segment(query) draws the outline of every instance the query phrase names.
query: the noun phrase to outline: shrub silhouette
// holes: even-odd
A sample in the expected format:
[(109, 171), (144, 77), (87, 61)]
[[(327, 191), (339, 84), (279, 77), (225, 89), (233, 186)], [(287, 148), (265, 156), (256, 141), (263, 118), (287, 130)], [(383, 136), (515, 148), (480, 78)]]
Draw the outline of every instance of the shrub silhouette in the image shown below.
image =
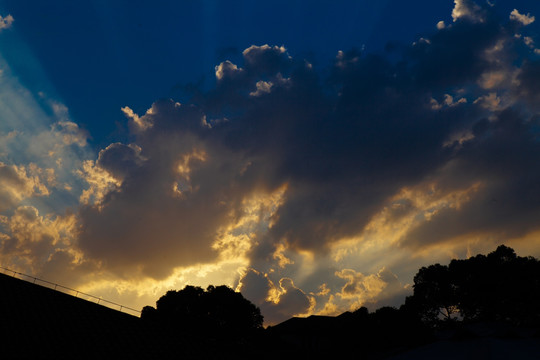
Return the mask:
[(490, 321), (505, 322), (520, 326), (540, 324), (540, 261), (532, 257), (520, 257), (515, 254), (514, 250), (502, 244), (493, 252), (486, 255), (478, 255), (465, 260), (452, 260), (448, 266), (437, 264), (420, 268), (414, 279), (414, 294), (406, 299), (405, 306), (408, 310), (416, 312), (423, 321), (435, 326), (454, 321)]

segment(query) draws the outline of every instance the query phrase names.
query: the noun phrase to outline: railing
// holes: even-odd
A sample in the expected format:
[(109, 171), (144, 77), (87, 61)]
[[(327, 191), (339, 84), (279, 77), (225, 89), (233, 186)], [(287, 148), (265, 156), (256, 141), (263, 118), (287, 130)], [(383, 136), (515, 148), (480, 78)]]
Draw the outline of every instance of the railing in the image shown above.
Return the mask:
[(141, 311), (107, 300), (101, 298), (93, 295), (82, 292), (78, 290), (74, 289), (29, 275), (6, 268), (0, 266), (1, 273), (8, 275), (6, 272), (12, 273), (12, 277), (56, 290), (85, 300), (123, 312), (131, 314), (131, 315), (140, 316)]

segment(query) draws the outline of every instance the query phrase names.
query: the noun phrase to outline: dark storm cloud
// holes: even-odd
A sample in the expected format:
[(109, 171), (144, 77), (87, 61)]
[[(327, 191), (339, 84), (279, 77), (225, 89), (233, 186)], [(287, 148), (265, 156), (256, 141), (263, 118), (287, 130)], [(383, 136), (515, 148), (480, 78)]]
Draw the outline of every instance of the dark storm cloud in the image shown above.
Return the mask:
[(517, 79), (520, 85), (516, 89), (516, 96), (521, 99), (534, 111), (538, 111), (540, 108), (540, 83), (537, 81), (540, 77), (540, 61), (536, 59), (534, 60), (526, 60), (523, 65)]
[(538, 119), (525, 117), (514, 110), (507, 109), (499, 114), (494, 121), (482, 120), (473, 126), (475, 138), (465, 144), (455, 158), (451, 173), (444, 174), (445, 179), (439, 182), (449, 190), (462, 183), (482, 183), (472, 196), (471, 200), (459, 208), (445, 208), (433, 220), (423, 223), (408, 233), (404, 240), (405, 244), (420, 246), (459, 237), (490, 233), (500, 241), (522, 237), (530, 232), (538, 229), (537, 220), (540, 216), (540, 191), (537, 185), (540, 181), (540, 145), (537, 131), (539, 124)]
[[(214, 261), (218, 255), (212, 245), (221, 229), (239, 219), (243, 201), (258, 192), (271, 193), (286, 184), (283, 201), (272, 217), (272, 227), (252, 232), (252, 265), (271, 259), (277, 243), (284, 243), (292, 249), (323, 253), (336, 241), (361, 234), (365, 227), (403, 187), (421, 187), (424, 182), (435, 181), (439, 192), (447, 194), (481, 184), (461, 208), (444, 208), (406, 234), (401, 244), (419, 246), (472, 233), (499, 232), (510, 235), (534, 230), (540, 195), (534, 186), (539, 180), (538, 122), (521, 106), (535, 102), (537, 63), (508, 61), (519, 54), (510, 54), (519, 40), (508, 26), (495, 20), (486, 9), (475, 8), (470, 2), (462, 2), (454, 23), (408, 47), (399, 61), (355, 51), (339, 52), (331, 68), (329, 77), (321, 80), (315, 69), (305, 61), (291, 58), (283, 47), (253, 46), (243, 52), (244, 64), (224, 62), (216, 67), (217, 87), (209, 92), (199, 91), (186, 105), (160, 100), (141, 119), (131, 116), (135, 124), (133, 146), (114, 144), (102, 152), (96, 165), (123, 182), (99, 204), (83, 207), (80, 245), (88, 254), (112, 264), (135, 264), (157, 278), (168, 274), (172, 267)], [(504, 111), (491, 109), (478, 99), (493, 93), (505, 98)], [(502, 78), (517, 75), (517, 82), (492, 80)]]
[(113, 143), (99, 153), (97, 161), (97, 165), (108, 172), (114, 177), (121, 181), (134, 172), (140, 165), (142, 161), (140, 157), (140, 148), (133, 146), (127, 146), (120, 143)]
[[(167, 276), (174, 266), (182, 264), (191, 264), (214, 261), (217, 254), (211, 247), (216, 238), (216, 230), (234, 220), (234, 212), (238, 207), (239, 193), (235, 186), (235, 177), (243, 164), (235, 155), (203, 141), (189, 130), (194, 115), (191, 111), (175, 110), (180, 106), (170, 102), (163, 102), (154, 107), (153, 126), (137, 138), (137, 143), (142, 149), (138, 155), (135, 146), (110, 146), (100, 154), (97, 165), (122, 180), (122, 185), (107, 194), (99, 206), (84, 206), (81, 211), (82, 227), (79, 241), (81, 248), (91, 256), (101, 259), (111, 267), (141, 266), (147, 274), (157, 277)], [(173, 119), (185, 120), (175, 124)], [(196, 121), (201, 122), (200, 115)]]
[(331, 240), (358, 233), (385, 199), (407, 180), (417, 179), (447, 156), (440, 146), (449, 129), (460, 125), (461, 120), (455, 121), (455, 113), (436, 116), (429, 107), (430, 94), (420, 93), (410, 86), (410, 75), (404, 78), (393, 65), (378, 57), (370, 56), (362, 58), (355, 53), (340, 55), (336, 62), (333, 76), (327, 89), (320, 86), (313, 71), (303, 63), (297, 63), (291, 74), (279, 73), (289, 77), (287, 81), (275, 84), (272, 92), (249, 103), (244, 114), (235, 118), (216, 129), (224, 131), (226, 144), (264, 156), (266, 169), (273, 167), (270, 180), (286, 181), (290, 185), (286, 202), (276, 215), (280, 219), (272, 229), (274, 238), (287, 237), (290, 243), (309, 248), (322, 248)]
[(472, 82), (476, 81), (480, 75), (493, 67), (497, 64), (485, 54), (485, 50), (496, 45), (497, 41), (501, 39), (502, 31), (499, 23), (493, 20), (477, 23), (473, 23), (466, 20), (458, 20), (455, 24), (439, 31), (427, 41), (420, 41), (412, 47), (409, 52), (412, 68), (412, 74), (416, 84), (429, 91), (447, 89), (453, 87), (459, 87), (468, 86)]
[(256, 304), (261, 310), (265, 317), (265, 324), (276, 324), (292, 316), (308, 313), (312, 305), (310, 297), (301, 290), (295, 286), (293, 281), (289, 278), (281, 278), (278, 285), (274, 284), (267, 275), (249, 268), (241, 278), (238, 288), (248, 299)]

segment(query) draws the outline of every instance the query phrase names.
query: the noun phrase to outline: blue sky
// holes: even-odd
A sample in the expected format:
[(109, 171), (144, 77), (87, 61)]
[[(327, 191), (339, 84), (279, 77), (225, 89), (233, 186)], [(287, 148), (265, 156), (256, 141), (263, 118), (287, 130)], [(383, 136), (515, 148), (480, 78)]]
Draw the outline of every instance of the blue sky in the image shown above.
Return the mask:
[(307, 58), (323, 70), (338, 51), (364, 47), (370, 51), (381, 51), (388, 41), (405, 43), (413, 41), (421, 34), (432, 30), (437, 21), (450, 19), (451, 1), (443, 2), (419, 1), (417, 6), (412, 7), (399, 1), (339, 1), (335, 2), (275, 1), (270, 2), (234, 1), (157, 1), (150, 6), (145, 1), (89, 1), (84, 3), (69, 1), (1, 1), (0, 8), (3, 13), (9, 13), (17, 19), (16, 28), (1, 38), (4, 55), (25, 86), (34, 91), (47, 91), (62, 99), (79, 124), (90, 131), (92, 144), (104, 145), (118, 129), (116, 124), (123, 121), (119, 108), (129, 104), (134, 110), (143, 111), (156, 99), (164, 97), (186, 98), (183, 90), (188, 84), (201, 82), (208, 87), (214, 84), (213, 68), (223, 60), (239, 60), (241, 51), (252, 45), (284, 45), (292, 55)]
[(412, 277), (420, 266), (493, 250), (501, 242), (513, 247), (522, 255), (540, 255), (539, 199), (538, 78), (540, 66), (540, 5), (530, 1), (279, 1), (265, 2), (243, 1), (0, 1), (0, 264), (137, 308), (151, 304), (169, 288), (223, 283), (238, 289), (261, 308), (268, 325), (294, 315), (333, 314), (363, 306), (399, 305), (411, 290)]
[[(275, 1), (267, 2), (237, 1), (159, 1), (150, 5), (143, 1), (90, 1), (82, 3), (70, 1), (13, 1), (5, 0), (0, 2), (0, 10), (17, 18), (16, 29), (0, 39), (5, 58), (25, 86), (34, 91), (47, 91), (63, 101), (79, 124), (90, 131), (92, 144), (102, 146), (114, 138), (123, 135), (119, 108), (129, 104), (134, 110), (143, 111), (156, 99), (165, 97), (186, 98), (186, 88), (191, 84), (202, 84), (207, 87), (214, 85), (213, 68), (223, 60), (240, 60), (242, 50), (252, 45), (284, 45), (291, 55), (308, 59), (321, 70), (326, 69), (337, 51), (355, 48), (373, 52), (382, 52), (388, 44), (407, 44), (432, 31), (438, 21), (451, 21), (452, 1), (436, 1), (419, 0), (411, 3), (391, 0), (379, 1)], [(531, 11), (535, 5), (525, 0), (510, 2), (498, 1), (496, 11), (504, 15), (517, 6)]]

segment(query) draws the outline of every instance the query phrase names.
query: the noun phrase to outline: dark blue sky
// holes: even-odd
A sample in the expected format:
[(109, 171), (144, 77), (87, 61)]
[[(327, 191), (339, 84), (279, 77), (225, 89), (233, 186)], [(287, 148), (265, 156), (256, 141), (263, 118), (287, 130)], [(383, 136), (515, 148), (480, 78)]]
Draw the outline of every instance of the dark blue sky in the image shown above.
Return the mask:
[[(58, 96), (69, 109), (72, 117), (83, 127), (90, 131), (92, 143), (100, 147), (121, 134), (115, 133), (123, 119), (120, 108), (127, 105), (137, 112), (144, 112), (156, 98), (169, 97), (180, 100), (186, 96), (182, 91), (188, 83), (202, 83), (208, 87), (214, 84), (214, 66), (227, 59), (235, 61), (241, 59), (241, 51), (252, 45), (284, 45), (292, 56), (306, 58), (321, 70), (329, 67), (338, 50), (364, 47), (368, 52), (381, 51), (388, 41), (406, 43), (414, 41), (422, 34), (433, 31), (438, 20), (449, 22), (453, 1), (344, 1), (184, 1), (17, 1), (3, 0), (0, 4), (0, 13), (9, 13), (16, 19), (15, 30), (2, 36), (0, 46), (5, 49), (4, 55), (23, 83), (35, 92), (42, 91)], [(33, 61), (37, 62), (43, 73), (38, 75), (39, 70)]]
[[(208, 87), (214, 84), (213, 67), (223, 60), (240, 60), (242, 50), (252, 45), (284, 45), (292, 56), (305, 58), (322, 70), (329, 67), (337, 51), (364, 47), (367, 52), (381, 52), (388, 42), (405, 45), (434, 30), (437, 21), (451, 22), (452, 0), (434, 1), (429, 0), (407, 1), (394, 0), (372, 1), (361, 0), (313, 1), (249, 1), (190, 0), (186, 1), (60, 1), (0, 0), (0, 12), (12, 14), (16, 20), (16, 32), (1, 37), (0, 45), (7, 50), (3, 54), (21, 79), (31, 90), (53, 92), (64, 101), (74, 119), (92, 135), (91, 143), (100, 147), (115, 137), (122, 136), (120, 107), (128, 105), (137, 112), (145, 111), (155, 99), (165, 97), (183, 99), (183, 90), (188, 83), (202, 83)], [(506, 15), (514, 6), (533, 11), (530, 1), (518, 0), (511, 3), (502, 3), (497, 10)], [(35, 64), (29, 64), (29, 53), (34, 55), (49, 83), (36, 74)]]

